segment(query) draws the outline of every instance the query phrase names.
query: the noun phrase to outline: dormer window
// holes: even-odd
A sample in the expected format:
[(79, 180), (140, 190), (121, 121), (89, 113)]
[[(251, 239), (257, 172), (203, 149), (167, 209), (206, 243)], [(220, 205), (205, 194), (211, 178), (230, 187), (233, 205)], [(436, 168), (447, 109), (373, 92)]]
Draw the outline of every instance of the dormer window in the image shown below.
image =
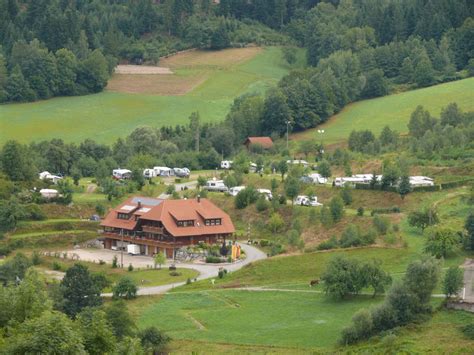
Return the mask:
[(185, 220), (183, 221), (177, 221), (177, 226), (182, 227), (190, 227), (194, 226), (194, 220)]
[(122, 213), (118, 212), (117, 217), (118, 219), (127, 220), (130, 218), (129, 214), (125, 213)]
[(205, 220), (205, 224), (206, 226), (210, 226), (221, 225), (222, 223), (221, 219), (219, 218), (215, 219), (207, 219)]

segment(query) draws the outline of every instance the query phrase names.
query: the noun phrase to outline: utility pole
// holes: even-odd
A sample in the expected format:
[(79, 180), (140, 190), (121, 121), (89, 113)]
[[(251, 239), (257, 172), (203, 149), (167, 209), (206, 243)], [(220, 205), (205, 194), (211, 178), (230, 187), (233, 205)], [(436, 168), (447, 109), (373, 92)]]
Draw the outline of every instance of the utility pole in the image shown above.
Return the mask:
[(121, 229), (121, 249), (120, 247), (121, 253), (121, 268), (123, 268), (123, 241), (124, 243), (123, 229)]
[(288, 151), (289, 145), (289, 125), (292, 123), (289, 121), (290, 120), (286, 121), (287, 128), (286, 133), (286, 148)]

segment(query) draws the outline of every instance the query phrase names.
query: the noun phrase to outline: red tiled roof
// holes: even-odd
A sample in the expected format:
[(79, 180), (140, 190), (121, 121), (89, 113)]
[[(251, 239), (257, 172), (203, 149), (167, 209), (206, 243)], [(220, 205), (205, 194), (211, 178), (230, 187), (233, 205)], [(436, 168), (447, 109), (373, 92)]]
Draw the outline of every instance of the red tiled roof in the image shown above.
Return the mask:
[[(137, 221), (135, 221), (135, 216), (142, 220), (160, 221), (169, 233), (175, 237), (186, 236), (194, 236), (212, 234), (228, 234), (236, 232), (234, 226), (229, 216), (223, 211), (207, 199), (201, 198), (199, 203), (197, 199), (181, 200), (160, 200), (154, 199), (153, 206), (145, 205), (145, 197), (142, 203), (142, 207), (150, 208), (148, 212), (143, 213), (142, 209), (135, 210), (131, 219), (127, 220), (117, 219), (117, 212), (124, 212), (123, 206), (136, 206), (137, 197), (128, 200), (110, 212), (101, 224), (102, 226), (127, 229), (132, 230), (137, 227)], [(221, 225), (205, 226), (205, 219), (221, 219)], [(183, 221), (194, 221), (194, 226), (181, 227), (177, 225), (176, 220)], [(152, 199), (147, 198), (149, 203)]]
[(273, 142), (271, 138), (269, 137), (248, 137), (244, 144), (246, 145), (255, 144), (261, 145), (264, 148), (270, 148), (273, 146)]
[[(168, 232), (175, 237), (184, 236), (204, 235), (209, 234), (225, 234), (234, 233), (235, 229), (229, 216), (207, 199), (201, 198), (199, 203), (196, 199), (184, 200), (165, 200), (159, 205), (151, 210), (140, 218), (147, 220), (161, 221)], [(209, 226), (205, 226), (205, 219), (221, 219), (221, 225)], [(176, 225), (176, 220), (187, 221), (191, 220), (194, 221), (194, 226), (182, 227)]]

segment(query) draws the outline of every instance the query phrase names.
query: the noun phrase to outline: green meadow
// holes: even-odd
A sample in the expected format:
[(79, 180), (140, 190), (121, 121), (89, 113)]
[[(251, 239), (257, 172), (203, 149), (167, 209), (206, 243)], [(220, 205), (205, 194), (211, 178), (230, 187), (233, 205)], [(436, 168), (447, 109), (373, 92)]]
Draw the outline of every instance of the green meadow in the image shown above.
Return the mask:
[(266, 292), (226, 290), (222, 291), (191, 293), (174, 293), (165, 295), (161, 301), (150, 305), (144, 309), (139, 321), (140, 327), (156, 325), (174, 339), (184, 339), (241, 344), (256, 344), (270, 346), (282, 346), (306, 348), (326, 347), (336, 345), (341, 329), (350, 322), (351, 317), (357, 310), (380, 302), (382, 298), (358, 297), (349, 301), (338, 302), (313, 292)]
[[(474, 78), (461, 80), (387, 96), (353, 103), (344, 108), (341, 112), (334, 116), (325, 124), (317, 128), (293, 135), (293, 139), (301, 140), (314, 138), (325, 143), (336, 143), (347, 139), (352, 130), (358, 130), (369, 129), (378, 134), (386, 125), (402, 133), (407, 132), (407, 126), (411, 114), (419, 104), (423, 106), (434, 116), (438, 118), (442, 108), (455, 101), (463, 111), (474, 110)], [(324, 135), (318, 134), (317, 129), (325, 129)]]
[[(198, 110), (204, 122), (216, 122), (224, 119), (234, 98), (248, 92), (261, 92), (273, 85), (292, 68), (283, 60), (280, 48), (272, 47), (263, 50), (250, 59), (239, 64), (222, 67), (216, 65), (205, 81), (183, 96), (165, 96), (121, 93), (107, 91), (97, 94), (78, 97), (65, 97), (31, 103), (4, 105), (0, 106), (0, 145), (10, 138), (25, 142), (56, 138), (78, 143), (88, 137), (104, 143), (110, 143), (118, 137), (123, 137), (140, 125), (158, 126), (186, 124), (191, 113)], [(189, 69), (177, 70), (177, 75), (188, 75)], [(301, 50), (296, 66), (301, 65), (304, 56)]]

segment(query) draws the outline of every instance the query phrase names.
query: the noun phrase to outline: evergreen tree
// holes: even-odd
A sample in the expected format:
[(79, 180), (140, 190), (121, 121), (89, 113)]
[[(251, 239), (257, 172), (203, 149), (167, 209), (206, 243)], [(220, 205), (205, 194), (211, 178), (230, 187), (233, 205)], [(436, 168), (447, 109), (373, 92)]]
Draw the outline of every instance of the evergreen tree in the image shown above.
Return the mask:
[(280, 90), (275, 89), (271, 90), (265, 100), (264, 107), (264, 112), (262, 118), (261, 125), (261, 129), (262, 133), (268, 135), (274, 132), (279, 134), (281, 136), (286, 132), (287, 128), (287, 122), (291, 122), (292, 118), (291, 115), (290, 110), (286, 101), (286, 98)]
[(9, 101), (23, 102), (26, 101), (34, 101), (36, 98), (36, 94), (31, 88), (28, 82), (26, 81), (20, 68), (17, 64), (13, 69), (8, 79), (6, 86), (7, 97)]
[(214, 50), (219, 50), (230, 47), (230, 41), (226, 27), (224, 22), (222, 21), (212, 35), (211, 38), (210, 48)]

